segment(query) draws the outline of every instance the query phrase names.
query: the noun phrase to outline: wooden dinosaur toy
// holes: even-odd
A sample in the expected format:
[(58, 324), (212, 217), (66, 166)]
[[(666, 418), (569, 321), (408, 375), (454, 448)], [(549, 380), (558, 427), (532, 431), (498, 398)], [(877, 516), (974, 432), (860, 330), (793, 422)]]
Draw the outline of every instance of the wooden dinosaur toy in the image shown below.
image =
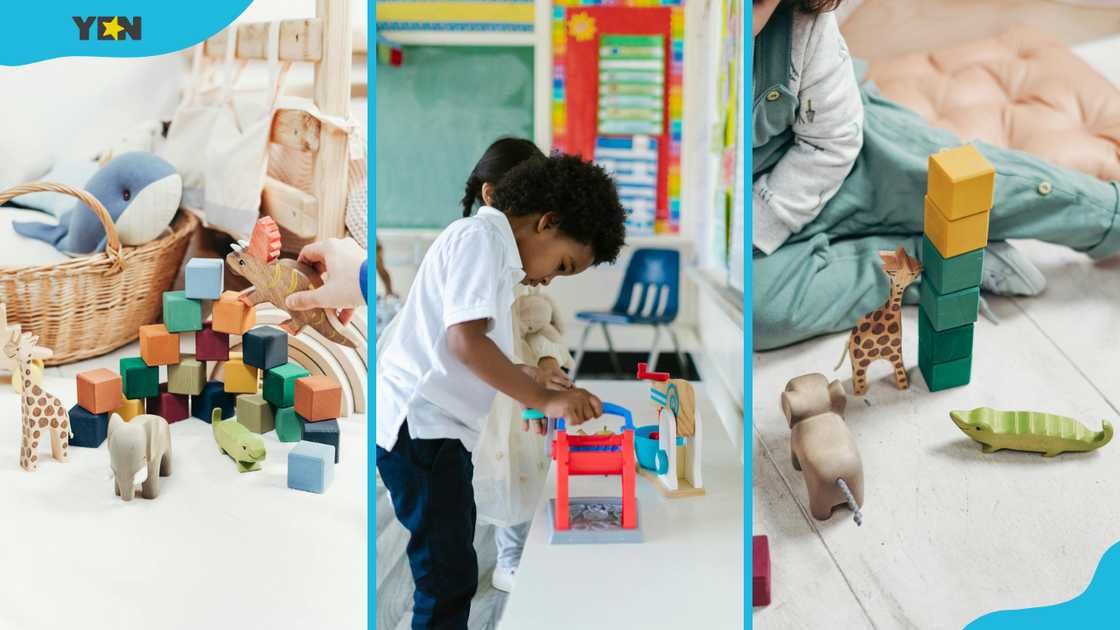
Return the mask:
[(890, 293), (884, 305), (862, 317), (852, 330), (845, 353), (833, 370), (838, 370), (843, 364), (845, 358), (851, 357), (853, 392), (857, 396), (866, 393), (868, 386), (867, 371), (870, 365), (879, 359), (889, 361), (894, 368), (897, 388), (907, 390), (909, 383), (902, 355), (902, 339), (903, 323), (901, 308), (903, 292), (921, 273), (923, 264), (915, 258), (908, 255), (900, 245), (896, 251), (879, 251), (884, 270), (890, 281)]
[(64, 462), (68, 461), (69, 438), (71, 434), (68, 412), (59, 399), (43, 390), (40, 386), (32, 381), (32, 358), (39, 338), (31, 333), (11, 333), (4, 346), (4, 355), (15, 362), (21, 381), (21, 406), (22, 428), (20, 450), (20, 464), (23, 469), (32, 472), (38, 469), (38, 447), (40, 438), (46, 433), (50, 435), (52, 458)]
[[(32, 349), (31, 358), (31, 381), (38, 386), (42, 383), (42, 376), (45, 368), (44, 360), (52, 357), (53, 353), (48, 347), (36, 346)], [(11, 383), (14, 390), (19, 394), (22, 390), (23, 377), (21, 378), (20, 371), (14, 361), (8, 358), (6, 354), (0, 352), (0, 369), (5, 369), (12, 373)], [(14, 334), (18, 335), (22, 332), (20, 323), (8, 324), (7, 319), (6, 305), (0, 301), (0, 340), (6, 341)]]
[(256, 224), (248, 243), (240, 241), (232, 246), (233, 251), (226, 256), (226, 261), (233, 272), (246, 278), (254, 286), (240, 293), (240, 300), (251, 307), (266, 301), (288, 314), (289, 318), (279, 326), (292, 335), (297, 335), (307, 325), (332, 342), (348, 347), (355, 347), (354, 342), (341, 333), (336, 326), (341, 327), (333, 313), (321, 308), (304, 311), (289, 311), (286, 306), (286, 298), (293, 293), (319, 287), (323, 284), (320, 274), (313, 268), (294, 260), (280, 258), (281, 238), (278, 226), (271, 217), (262, 217)]
[(221, 408), (215, 408), (212, 413), (211, 422), (214, 437), (221, 453), (227, 454), (235, 461), (238, 471), (243, 473), (262, 469), (260, 462), (266, 458), (266, 451), (263, 441), (259, 435), (253, 433), (234, 419), (222, 421)]
[(1028, 411), (1000, 411), (985, 406), (967, 411), (950, 411), (950, 418), (967, 436), (983, 445), (983, 453), (990, 453), (1005, 449), (1043, 453), (1047, 457), (1052, 457), (1064, 452), (1082, 452), (1096, 449), (1110, 442), (1113, 435), (1113, 426), (1107, 421), (1102, 421), (1102, 431), (1093, 432), (1075, 419), (1048, 413)]

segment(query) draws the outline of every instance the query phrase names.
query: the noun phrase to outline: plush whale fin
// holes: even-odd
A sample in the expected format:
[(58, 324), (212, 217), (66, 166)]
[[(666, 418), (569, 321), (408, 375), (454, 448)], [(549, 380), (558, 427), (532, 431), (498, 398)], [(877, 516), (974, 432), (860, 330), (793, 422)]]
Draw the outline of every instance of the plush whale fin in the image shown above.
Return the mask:
[[(37, 222), (12, 222), (13, 229), (19, 234), (26, 237), (46, 242), (57, 247), (66, 237), (69, 231), (69, 222), (67, 221), (54, 225)], [(65, 215), (63, 219), (69, 219)]]

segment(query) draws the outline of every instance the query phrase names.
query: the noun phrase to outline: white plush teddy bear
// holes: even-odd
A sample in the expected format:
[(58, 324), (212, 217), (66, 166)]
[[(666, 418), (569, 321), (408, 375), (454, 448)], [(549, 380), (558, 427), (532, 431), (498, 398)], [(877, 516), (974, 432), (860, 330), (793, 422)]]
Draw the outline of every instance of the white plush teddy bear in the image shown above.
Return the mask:
[(571, 358), (563, 344), (563, 325), (559, 317), (558, 309), (550, 297), (542, 293), (532, 293), (518, 297), (514, 304), (514, 309), (520, 328), (521, 342), (527, 345), (522, 350), (522, 356), (559, 356), (561, 365), (567, 365)]

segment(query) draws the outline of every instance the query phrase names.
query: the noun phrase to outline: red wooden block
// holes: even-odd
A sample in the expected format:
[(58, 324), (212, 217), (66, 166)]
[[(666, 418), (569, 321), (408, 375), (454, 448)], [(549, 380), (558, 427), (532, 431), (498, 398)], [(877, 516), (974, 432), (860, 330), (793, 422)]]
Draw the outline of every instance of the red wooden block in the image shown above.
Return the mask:
[(294, 395), (296, 412), (307, 421), (313, 422), (338, 418), (342, 412), (342, 389), (338, 382), (326, 376), (318, 375), (296, 379)]
[(200, 361), (227, 361), (229, 357), (229, 333), (214, 331), (211, 322), (204, 322), (202, 330), (195, 332), (195, 358)]
[(160, 395), (146, 399), (146, 413), (162, 417), (169, 423), (177, 422), (190, 417), (189, 402), (189, 396), (167, 392), (167, 384), (160, 384)]
[(123, 401), (122, 379), (120, 375), (110, 370), (102, 368), (83, 372), (76, 375), (78, 405), (93, 414), (99, 414), (111, 412), (120, 407)]
[(753, 606), (768, 606), (771, 602), (771, 573), (770, 558), (767, 535), (761, 535), (752, 537), (752, 568)]

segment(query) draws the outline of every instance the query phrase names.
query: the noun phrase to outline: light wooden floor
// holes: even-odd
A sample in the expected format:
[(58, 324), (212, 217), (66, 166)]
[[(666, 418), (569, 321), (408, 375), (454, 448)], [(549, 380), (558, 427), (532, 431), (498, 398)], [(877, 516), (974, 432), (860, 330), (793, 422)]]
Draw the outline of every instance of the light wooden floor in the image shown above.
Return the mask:
[(885, 362), (872, 368), (872, 386), (864, 398), (849, 396), (846, 418), (863, 457), (866, 486), (863, 527), (856, 527), (845, 509), (826, 522), (811, 519), (803, 479), (790, 465), (788, 428), (779, 408), (779, 394), (792, 376), (818, 371), (841, 380), (851, 392), (849, 367), (831, 372), (845, 342), (845, 335), (831, 335), (774, 352), (754, 354), (753, 457), (753, 532), (770, 535), (773, 570), (773, 604), (753, 610), (754, 627), (769, 630), (800, 628), (958, 629), (980, 615), (998, 609), (1031, 607), (1069, 600), (1084, 590), (1104, 551), (1120, 538), (1120, 442), (1091, 453), (1045, 458), (1035, 454), (1006, 452), (985, 455), (949, 421), (948, 410), (981, 406), (1047, 411), (1075, 417), (1096, 431), (1103, 417), (1120, 426), (1120, 259), (1096, 264), (1079, 254), (1038, 242), (1017, 243), (1039, 266), (1050, 282), (1044, 295), (1030, 299), (988, 298), (1000, 325), (981, 320), (976, 327), (972, 382), (969, 386), (930, 394), (916, 366), (916, 307), (905, 307), (904, 352), (913, 382), (909, 391), (896, 390)]

